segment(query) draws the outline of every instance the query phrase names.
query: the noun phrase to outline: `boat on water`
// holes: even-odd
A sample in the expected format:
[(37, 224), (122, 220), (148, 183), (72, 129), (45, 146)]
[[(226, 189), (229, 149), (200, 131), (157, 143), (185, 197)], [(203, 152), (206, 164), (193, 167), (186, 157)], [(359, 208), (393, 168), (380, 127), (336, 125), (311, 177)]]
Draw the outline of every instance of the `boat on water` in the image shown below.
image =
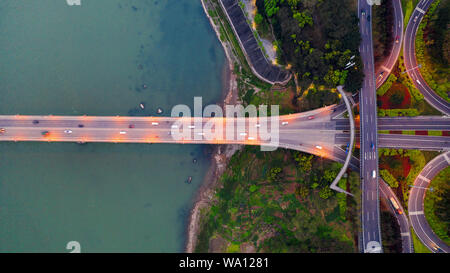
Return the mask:
[(187, 184), (191, 184), (192, 180), (192, 176), (189, 176), (187, 180), (185, 181)]
[(141, 109), (145, 109), (145, 106), (144, 102), (141, 102), (139, 105), (139, 106)]

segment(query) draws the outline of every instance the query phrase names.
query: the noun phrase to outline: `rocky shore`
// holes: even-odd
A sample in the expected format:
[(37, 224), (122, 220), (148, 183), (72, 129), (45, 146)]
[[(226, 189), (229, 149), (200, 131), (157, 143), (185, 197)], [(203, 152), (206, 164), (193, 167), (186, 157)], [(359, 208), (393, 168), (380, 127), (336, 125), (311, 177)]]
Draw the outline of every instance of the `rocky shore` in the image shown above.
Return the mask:
[[(194, 205), (190, 213), (187, 229), (187, 237), (185, 251), (188, 253), (192, 253), (195, 249), (197, 237), (200, 230), (202, 212), (208, 209), (214, 196), (218, 181), (221, 176), (226, 169), (227, 163), (229, 159), (235, 152), (241, 148), (241, 145), (217, 145), (214, 150), (211, 166), (206, 175), (203, 183), (199, 190), (195, 199)], [(222, 107), (227, 104), (238, 104), (238, 94), (236, 78), (237, 77), (233, 72), (233, 64), (236, 57), (233, 55), (232, 48), (228, 41), (221, 41), (227, 60), (227, 64), (224, 68), (223, 83), (224, 81), (223, 92), (223, 98)], [(220, 34), (219, 27), (214, 24), (214, 21), (208, 13), (208, 7), (205, 0), (201, 0), (204, 11), (219, 40), (220, 40)]]

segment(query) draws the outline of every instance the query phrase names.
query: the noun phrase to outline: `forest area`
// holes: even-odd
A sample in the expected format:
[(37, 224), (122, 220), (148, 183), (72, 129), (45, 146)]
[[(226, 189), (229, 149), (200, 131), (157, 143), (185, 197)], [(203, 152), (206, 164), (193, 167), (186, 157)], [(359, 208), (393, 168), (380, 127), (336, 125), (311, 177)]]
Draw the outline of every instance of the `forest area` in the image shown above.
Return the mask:
[[(332, 0), (256, 0), (258, 16), (271, 25), (277, 40), (277, 44), (281, 51), (278, 62), (290, 65), (293, 72), (297, 75), (299, 83), (303, 91), (312, 84), (326, 88), (334, 88), (338, 85), (344, 85), (346, 90), (350, 92), (357, 92), (361, 87), (363, 76), (361, 59), (358, 50), (360, 39), (355, 1), (349, 0), (341, 0), (337, 2)], [(356, 64), (350, 68), (346, 66), (352, 61)]]

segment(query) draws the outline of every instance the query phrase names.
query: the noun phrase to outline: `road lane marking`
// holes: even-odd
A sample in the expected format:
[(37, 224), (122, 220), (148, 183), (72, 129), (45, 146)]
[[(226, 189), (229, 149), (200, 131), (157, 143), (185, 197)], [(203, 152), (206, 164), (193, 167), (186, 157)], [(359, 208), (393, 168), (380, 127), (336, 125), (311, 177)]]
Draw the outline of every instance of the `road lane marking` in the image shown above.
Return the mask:
[(419, 178), (429, 183), (430, 181), (431, 180), (419, 174), (418, 177)]
[(416, 9), (418, 11), (423, 14), (425, 14), (425, 11), (417, 6)]
[(413, 212), (409, 212), (410, 217), (411, 216), (416, 215), (423, 215), (424, 213), (424, 211), (411, 211)]
[(403, 232), (405, 233), (401, 233), (401, 236), (409, 237), (410, 235), (410, 233), (408, 232)]

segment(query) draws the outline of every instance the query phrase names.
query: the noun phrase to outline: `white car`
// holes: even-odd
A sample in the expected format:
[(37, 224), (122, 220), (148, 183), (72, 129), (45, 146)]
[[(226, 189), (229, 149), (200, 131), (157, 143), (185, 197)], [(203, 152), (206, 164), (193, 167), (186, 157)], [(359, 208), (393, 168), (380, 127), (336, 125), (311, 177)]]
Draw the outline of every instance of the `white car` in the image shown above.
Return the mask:
[(192, 125), (189, 125), (188, 128), (190, 129), (194, 129), (196, 127)]
[(286, 121), (282, 122), (282, 125), (287, 125), (288, 123), (289, 122)]
[(255, 127), (259, 128), (261, 125), (260, 124), (256, 124)]
[(171, 128), (177, 129), (178, 127), (178, 125), (172, 125)]
[(239, 136), (246, 136), (248, 134), (244, 132), (239, 134), (241, 135)]
[(253, 137), (248, 137), (248, 140), (255, 140), (255, 138)]
[(421, 83), (417, 78), (416, 82), (421, 85)]
[(69, 134), (73, 133), (72, 132), (72, 130), (64, 130), (64, 133)]
[(128, 132), (124, 131), (120, 131), (119, 134), (126, 134)]
[(318, 149), (322, 149), (322, 146), (316, 145), (317, 150)]
[(159, 125), (159, 123), (157, 122), (152, 122), (152, 125), (155, 126)]
[(374, 169), (372, 172), (372, 178), (376, 178), (376, 172)]

